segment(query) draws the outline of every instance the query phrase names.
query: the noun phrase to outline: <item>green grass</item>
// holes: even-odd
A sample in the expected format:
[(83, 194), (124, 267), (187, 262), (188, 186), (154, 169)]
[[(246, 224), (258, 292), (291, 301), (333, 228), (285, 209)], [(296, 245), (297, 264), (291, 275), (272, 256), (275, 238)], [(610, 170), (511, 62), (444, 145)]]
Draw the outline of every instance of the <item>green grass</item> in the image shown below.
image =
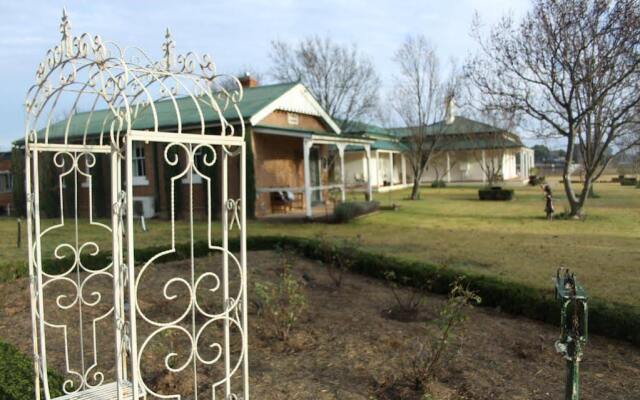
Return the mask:
[[(317, 223), (270, 223), (262, 221), (251, 221), (248, 235), (268, 235), (281, 234), (310, 237), (323, 233), (335, 237), (361, 236), (365, 250), (381, 253), (407, 260), (437, 264), (457, 270), (489, 275), (540, 288), (552, 288), (551, 279), (558, 267), (563, 266), (574, 270), (590, 295), (605, 300), (640, 306), (640, 249), (637, 242), (640, 237), (640, 190), (615, 184), (601, 184), (595, 186), (599, 198), (589, 200), (586, 210), (586, 219), (582, 221), (557, 220), (550, 223), (544, 219), (544, 202), (540, 188), (534, 187), (517, 188), (514, 201), (508, 202), (481, 202), (477, 200), (477, 188), (455, 187), (422, 190), (422, 201), (407, 201), (408, 190), (374, 195), (382, 204), (395, 203), (401, 206), (397, 211), (382, 211), (343, 225), (329, 225)], [(21, 251), (15, 247), (16, 224), (14, 219), (0, 219), (0, 253), (3, 257), (5, 278), (13, 274), (10, 265), (24, 266), (24, 241)], [(170, 238), (170, 224), (165, 221), (148, 221), (149, 232), (136, 234), (136, 247), (167, 244)], [(109, 247), (110, 234), (99, 227), (80, 228), (81, 241), (92, 240)], [(52, 254), (54, 241), (62, 237), (74, 238), (73, 226), (51, 232), (51, 238), (42, 240), (45, 254)], [(183, 221), (176, 223), (176, 242), (186, 242), (189, 237), (189, 226)], [(560, 186), (554, 178), (553, 185), (557, 212), (562, 212), (565, 204)], [(201, 223), (195, 227), (196, 240), (206, 239), (206, 225)], [(214, 226), (214, 236), (219, 237), (219, 226)]]

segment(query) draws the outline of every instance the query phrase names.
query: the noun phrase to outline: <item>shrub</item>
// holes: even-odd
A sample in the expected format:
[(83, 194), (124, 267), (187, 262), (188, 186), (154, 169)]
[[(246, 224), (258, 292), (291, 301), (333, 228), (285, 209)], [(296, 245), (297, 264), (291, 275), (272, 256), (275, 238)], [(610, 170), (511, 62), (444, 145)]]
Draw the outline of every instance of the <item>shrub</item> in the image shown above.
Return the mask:
[[(339, 248), (331, 250), (321, 250), (318, 240), (280, 235), (281, 236), (251, 236), (247, 238), (247, 248), (251, 250), (272, 250), (278, 247), (288, 247), (308, 258), (319, 260), (331, 259), (333, 252), (351, 257), (351, 271), (380, 279), (386, 279), (385, 271), (394, 271), (397, 277), (406, 277), (406, 284), (436, 293), (444, 294), (448, 293), (449, 287), (461, 274), (429, 263), (403, 260), (390, 256), (357, 250), (346, 252)], [(508, 282), (499, 277), (486, 276), (470, 273), (464, 273), (465, 278), (470, 288), (483, 298), (483, 305), (490, 307), (498, 307), (503, 311), (514, 315), (518, 315), (556, 325), (559, 325), (559, 308), (553, 297), (552, 290), (539, 289), (515, 282)], [(592, 333), (625, 340), (640, 346), (640, 310), (635, 306), (590, 298), (589, 309), (589, 328)], [(190, 246), (186, 244), (176, 244), (176, 252), (163, 257), (162, 261), (169, 261), (187, 259), (190, 255)], [(166, 249), (157, 246), (136, 250), (136, 263), (138, 263)], [(69, 261), (57, 260), (42, 260), (46, 272), (62, 272)], [(216, 252), (209, 249), (206, 241), (194, 242), (194, 257), (202, 257)], [(239, 240), (229, 239), (230, 250), (239, 251)], [(111, 256), (107, 251), (95, 257), (108, 262)], [(16, 268), (16, 275), (24, 276), (27, 268)], [(431, 282), (428, 288), (423, 282)], [(214, 245), (221, 245), (217, 240)]]
[(635, 177), (625, 177), (620, 180), (620, 184), (623, 186), (636, 186), (638, 182), (637, 178)]
[[(34, 372), (33, 361), (21, 353), (13, 346), (6, 343), (0, 342), (0, 399), (13, 400), (29, 400), (35, 398), (34, 393)], [(63, 382), (63, 378), (49, 370), (48, 377), (50, 390), (53, 397), (61, 396), (63, 394), (61, 390)]]
[(464, 323), (467, 319), (467, 309), (474, 304), (480, 304), (481, 298), (471, 291), (458, 280), (453, 283), (448, 299), (441, 309), (435, 323), (435, 329), (431, 330), (427, 325), (424, 337), (416, 338), (415, 343), (412, 347), (408, 356), (409, 364), (406, 372), (408, 380), (414, 385), (417, 390), (424, 390), (433, 378), (453, 360), (462, 346), (462, 339)]
[(306, 299), (303, 293), (300, 285), (294, 276), (290, 273), (291, 265), (289, 257), (283, 252), (283, 267), (280, 278), (277, 284), (255, 282), (255, 289), (259, 314), (264, 316), (272, 335), (281, 340), (286, 342), (292, 329), (299, 319), (306, 307)]
[[(389, 286), (396, 304), (387, 311), (392, 318), (402, 321), (412, 321), (417, 318), (420, 306), (424, 300), (424, 292), (417, 288), (410, 286), (406, 276), (399, 278), (394, 271), (385, 271), (385, 277), (389, 282)], [(400, 289), (400, 285), (404, 286), (403, 290)]]
[(543, 184), (546, 183), (546, 177), (544, 176), (530, 175), (529, 178), (528, 184), (531, 186), (538, 186)]
[(350, 221), (356, 217), (362, 215), (376, 211), (379, 207), (379, 203), (374, 201), (367, 201), (365, 202), (343, 202), (338, 204), (334, 209), (333, 218), (333, 222), (340, 223), (345, 223)]
[(509, 201), (513, 199), (514, 193), (513, 189), (492, 188), (488, 189), (480, 189), (478, 192), (479, 198), (480, 200), (503, 201)]
[[(518, 282), (506, 281), (502, 278), (470, 273), (464, 274), (423, 262), (402, 260), (394, 257), (357, 250), (350, 253), (353, 261), (352, 271), (380, 279), (387, 279), (384, 272), (393, 271), (399, 283), (441, 294), (449, 293), (450, 285), (463, 275), (469, 288), (482, 298), (482, 305), (499, 309), (509, 314), (522, 316), (559, 326), (560, 308), (554, 297), (552, 288), (546, 289), (534, 288)], [(634, 306), (596, 299), (589, 299), (589, 328), (591, 333), (625, 340), (640, 346), (640, 310)], [(279, 245), (287, 245), (295, 249), (301, 254), (312, 259), (322, 260), (329, 256), (322, 252), (317, 240), (313, 239), (281, 236), (248, 237), (248, 248), (255, 250), (269, 250)], [(337, 253), (343, 251), (336, 248)]]
[[(322, 260), (327, 270), (328, 275), (336, 288), (340, 288), (342, 283), (344, 273), (352, 268), (353, 263), (353, 259), (349, 254), (349, 248), (353, 251), (357, 250), (361, 243), (361, 237), (359, 234), (354, 238), (342, 238), (336, 241), (329, 240), (324, 233), (319, 235), (319, 245), (322, 253), (327, 255), (327, 258)], [(337, 249), (345, 250), (338, 253)]]
[(431, 183), (431, 188), (444, 188), (448, 185), (447, 184), (445, 181), (441, 180), (436, 180)]

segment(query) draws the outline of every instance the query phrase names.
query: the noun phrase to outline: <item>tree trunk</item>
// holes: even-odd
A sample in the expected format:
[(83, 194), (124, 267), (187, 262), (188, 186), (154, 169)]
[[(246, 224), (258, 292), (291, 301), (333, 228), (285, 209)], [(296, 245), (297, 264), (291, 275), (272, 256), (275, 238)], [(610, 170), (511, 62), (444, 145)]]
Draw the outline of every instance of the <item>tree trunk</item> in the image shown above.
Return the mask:
[(570, 176), (568, 173), (564, 173), (563, 176), (565, 193), (570, 206), (570, 212), (569, 216), (574, 218), (578, 218), (581, 214), (583, 206), (583, 202), (582, 202), (576, 197), (570, 180)]
[(422, 173), (420, 172), (415, 172), (414, 170), (414, 179), (411, 194), (410, 200), (419, 200), (420, 198), (420, 184)]
[(572, 131), (570, 133), (567, 145), (567, 149), (565, 157), (565, 164), (563, 170), (563, 182), (566, 196), (570, 206), (570, 212), (569, 216), (573, 218), (579, 218), (581, 214), (584, 203), (584, 201), (580, 201), (576, 196), (571, 182), (570, 169), (573, 159), (573, 155), (575, 139)]

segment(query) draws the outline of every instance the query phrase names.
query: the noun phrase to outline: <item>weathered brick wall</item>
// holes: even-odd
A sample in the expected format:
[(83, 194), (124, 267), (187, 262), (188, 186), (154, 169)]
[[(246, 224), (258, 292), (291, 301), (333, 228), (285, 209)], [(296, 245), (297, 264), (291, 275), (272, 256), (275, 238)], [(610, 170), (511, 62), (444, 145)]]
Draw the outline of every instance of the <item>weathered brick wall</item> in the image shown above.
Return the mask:
[[(0, 192), (0, 215), (6, 215), (7, 208), (13, 209), (13, 197), (12, 192)], [(11, 161), (10, 157), (6, 157), (2, 156), (4, 157), (0, 157), (0, 171), (11, 171)]]

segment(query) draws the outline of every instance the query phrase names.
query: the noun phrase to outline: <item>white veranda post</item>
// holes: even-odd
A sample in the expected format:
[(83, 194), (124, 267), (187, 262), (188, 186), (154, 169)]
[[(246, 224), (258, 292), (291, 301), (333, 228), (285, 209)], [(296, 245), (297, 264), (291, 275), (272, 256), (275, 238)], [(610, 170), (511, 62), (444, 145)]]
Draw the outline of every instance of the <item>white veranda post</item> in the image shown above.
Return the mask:
[(372, 195), (373, 191), (372, 184), (373, 186), (372, 179), (372, 170), (371, 166), (372, 162), (371, 155), (371, 147), (369, 143), (364, 146), (366, 160), (367, 184), (366, 190), (367, 192), (367, 197), (369, 201), (374, 200)]
[(344, 202), (346, 199), (346, 195), (345, 168), (344, 155), (346, 144), (339, 143), (335, 145), (337, 146), (340, 160), (340, 173), (341, 195), (341, 200)]
[[(199, 57), (192, 53), (176, 55), (170, 33), (166, 31), (162, 60), (153, 61), (137, 48), (123, 48), (92, 35), (71, 36), (69, 18), (63, 13), (60, 43), (49, 51), (36, 73), (36, 83), (29, 90), (25, 105), (27, 118), (25, 140), (28, 250), (36, 399), (132, 399), (143, 398), (249, 400), (248, 375), (246, 215), (246, 155), (244, 122), (239, 108), (243, 88), (235, 77), (218, 74), (209, 56)], [(141, 172), (134, 164), (134, 146), (145, 146), (158, 152), (152, 171), (162, 176), (163, 206), (169, 219), (170, 235), (158, 250), (141, 252), (136, 248), (134, 175)], [(44, 372), (56, 365), (64, 383), (57, 388)], [(181, 218), (187, 226), (187, 236), (176, 237), (176, 219)], [(159, 384), (166, 377), (184, 383), (173, 390)], [(182, 260), (179, 268), (168, 262)], [(196, 222), (208, 229), (196, 229)]]
[(304, 184), (304, 198), (306, 217), (311, 218), (312, 216), (312, 192), (311, 185), (310, 162), (310, 150), (313, 145), (313, 141), (308, 139), (304, 139), (303, 144), (303, 150)]

